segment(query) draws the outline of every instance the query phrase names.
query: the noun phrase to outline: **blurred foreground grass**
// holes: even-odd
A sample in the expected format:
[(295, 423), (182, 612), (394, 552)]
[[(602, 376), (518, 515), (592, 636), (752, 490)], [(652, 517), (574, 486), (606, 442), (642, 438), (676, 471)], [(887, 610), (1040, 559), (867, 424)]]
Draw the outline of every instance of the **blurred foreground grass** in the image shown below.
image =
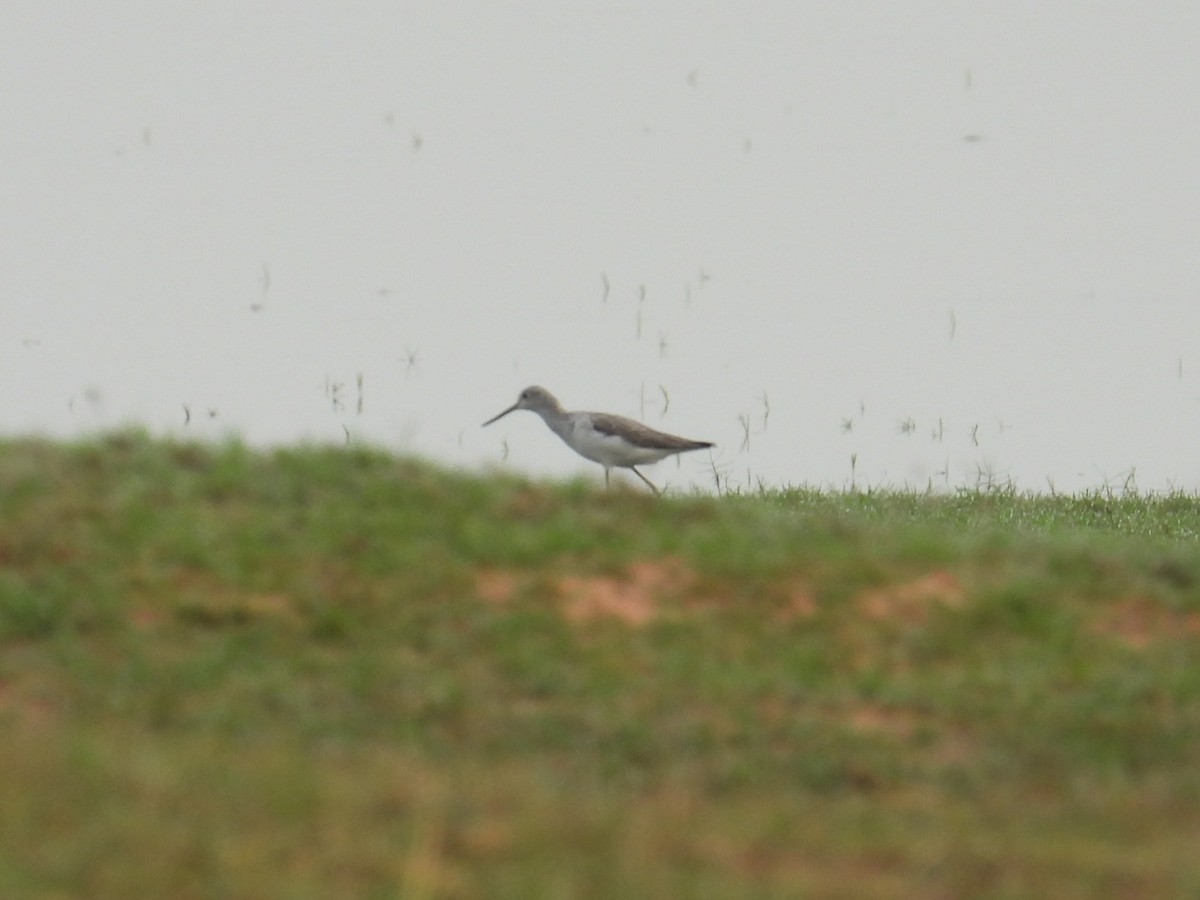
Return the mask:
[(333, 898), (1197, 897), (1200, 890), (1200, 504), (1195, 497), (783, 492), (752, 497), (678, 498), (457, 474), (371, 450), (303, 448), (274, 451), (167, 443), (124, 432), (72, 445), (15, 439), (0, 444), (0, 897)]

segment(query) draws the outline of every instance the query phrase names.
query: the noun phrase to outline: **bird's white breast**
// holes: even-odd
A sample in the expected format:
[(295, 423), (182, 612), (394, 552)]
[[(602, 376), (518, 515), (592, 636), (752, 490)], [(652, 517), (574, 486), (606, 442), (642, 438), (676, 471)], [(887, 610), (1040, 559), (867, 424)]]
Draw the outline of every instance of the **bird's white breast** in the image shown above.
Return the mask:
[(640, 447), (629, 443), (617, 435), (603, 433), (595, 430), (589, 416), (581, 415), (573, 419), (568, 430), (562, 436), (567, 443), (581, 455), (606, 467), (621, 467), (658, 462), (672, 451), (656, 448)]

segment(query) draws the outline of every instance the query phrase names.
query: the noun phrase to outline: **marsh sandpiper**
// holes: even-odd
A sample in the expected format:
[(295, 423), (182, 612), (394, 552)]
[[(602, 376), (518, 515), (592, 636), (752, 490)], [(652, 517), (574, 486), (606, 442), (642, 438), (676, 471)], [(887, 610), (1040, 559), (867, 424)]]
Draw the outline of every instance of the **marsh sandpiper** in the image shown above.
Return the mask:
[(487, 426), (513, 411), (524, 409), (537, 413), (551, 430), (578, 454), (603, 466), (607, 487), (611, 469), (617, 467), (630, 469), (658, 495), (659, 489), (637, 470), (636, 465), (653, 463), (671, 455), (715, 446), (711, 442), (690, 440), (658, 431), (634, 420), (618, 415), (584, 411), (566, 411), (549, 391), (539, 386), (531, 386), (521, 392), (516, 403), (482, 424)]

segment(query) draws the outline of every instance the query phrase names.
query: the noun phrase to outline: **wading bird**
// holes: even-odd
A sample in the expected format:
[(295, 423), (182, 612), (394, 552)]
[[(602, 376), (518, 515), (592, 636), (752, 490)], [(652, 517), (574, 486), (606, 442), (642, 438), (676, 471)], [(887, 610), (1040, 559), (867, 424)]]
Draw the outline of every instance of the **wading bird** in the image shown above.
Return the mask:
[(658, 431), (634, 420), (618, 415), (584, 411), (566, 411), (550, 392), (540, 386), (531, 386), (523, 390), (515, 404), (482, 424), (486, 426), (514, 411), (524, 409), (537, 413), (551, 430), (578, 454), (604, 467), (607, 487), (611, 469), (615, 467), (630, 469), (658, 495), (659, 489), (637, 470), (636, 465), (655, 463), (668, 456), (715, 446), (710, 442), (690, 440)]

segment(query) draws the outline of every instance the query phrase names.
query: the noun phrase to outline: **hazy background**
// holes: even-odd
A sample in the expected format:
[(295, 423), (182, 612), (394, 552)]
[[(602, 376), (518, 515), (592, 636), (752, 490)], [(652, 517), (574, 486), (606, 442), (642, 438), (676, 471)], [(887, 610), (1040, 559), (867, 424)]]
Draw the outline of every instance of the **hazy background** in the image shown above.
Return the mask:
[(1200, 487), (1200, 5), (1191, 3), (621, 4), (208, 3), (188, 8), (148, 1), (82, 4), (5, 0), (0, 22), (0, 432), (66, 435), (140, 422), (156, 434), (216, 438), (233, 431), (256, 443), (363, 440), (460, 466), (505, 465), (549, 476), (601, 469), (574, 456), (528, 412), (479, 428), (531, 382), (551, 388), (567, 406), (630, 414), (671, 432), (719, 442), (718, 452), (647, 469), (659, 484), (712, 484), (712, 465), (735, 483), (849, 485), (853, 454), (857, 484), (968, 485), (990, 478), (1037, 490), (1122, 485), (1132, 472), (1140, 488)]

